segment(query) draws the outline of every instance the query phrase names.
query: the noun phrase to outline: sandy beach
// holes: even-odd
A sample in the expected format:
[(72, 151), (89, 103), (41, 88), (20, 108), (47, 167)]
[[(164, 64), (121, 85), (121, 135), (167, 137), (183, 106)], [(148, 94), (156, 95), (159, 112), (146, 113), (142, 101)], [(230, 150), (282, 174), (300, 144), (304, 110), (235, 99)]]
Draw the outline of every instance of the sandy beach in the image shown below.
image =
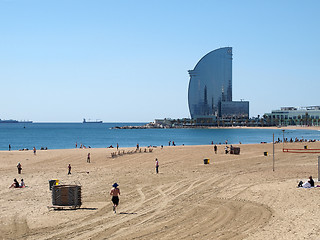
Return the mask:
[[(319, 205), (320, 188), (307, 189), (297, 188), (298, 180), (306, 180), (311, 174), (318, 185), (318, 154), (296, 153), (282, 153), (282, 144), (275, 144), (275, 171), (272, 170), (272, 144), (254, 144), (252, 145), (237, 145), (241, 147), (240, 155), (224, 155), (224, 145), (218, 146), (218, 154), (213, 153), (213, 146), (183, 146), (154, 148), (152, 152), (128, 154), (111, 159), (111, 153), (115, 149), (78, 149), (37, 151), (37, 156), (31, 151), (0, 151), (0, 192), (1, 196), (0, 233), (1, 239), (249, 239), (320, 239)], [(49, 210), (48, 206), (52, 205), (49, 179), (59, 179), (61, 184), (82, 184), (82, 208), (75, 210)], [(121, 190), (120, 203), (116, 214), (112, 212), (112, 205), (109, 192), (114, 181), (118, 183)], [(313, 143), (287, 143), (286, 147), (302, 149), (306, 145), (311, 149), (320, 149), (320, 142)], [(28, 187), (19, 189), (9, 188), (14, 178), (23, 179)], [(155, 157), (159, 160), (159, 174), (155, 174)], [(18, 175), (16, 166), (19, 161), (22, 165), (22, 174)], [(72, 175), (67, 175), (69, 162), (72, 167)], [(210, 158), (210, 164), (203, 164), (203, 158)], [(87, 163), (86, 156), (91, 152), (91, 163)], [(269, 156), (264, 156), (263, 152), (268, 152)], [(120, 149), (127, 151), (132, 148)]]

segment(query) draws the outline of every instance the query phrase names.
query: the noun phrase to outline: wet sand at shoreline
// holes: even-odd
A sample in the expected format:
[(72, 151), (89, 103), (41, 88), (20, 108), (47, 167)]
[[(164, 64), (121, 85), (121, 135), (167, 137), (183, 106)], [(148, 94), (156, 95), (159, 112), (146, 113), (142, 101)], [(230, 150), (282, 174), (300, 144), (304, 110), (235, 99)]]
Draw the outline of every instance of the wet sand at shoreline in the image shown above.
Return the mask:
[[(214, 154), (212, 145), (200, 146), (183, 146), (156, 148), (152, 152), (127, 154), (111, 159), (111, 153), (116, 149), (76, 149), (37, 151), (37, 156), (31, 151), (0, 151), (0, 192), (1, 196), (0, 233), (1, 239), (251, 239), (318, 239), (320, 226), (318, 219), (320, 212), (318, 201), (320, 194), (320, 188), (308, 189), (297, 189), (298, 180), (306, 180), (311, 174), (318, 185), (318, 154), (299, 153), (301, 154), (282, 153), (282, 144), (275, 144), (275, 171), (272, 171), (272, 144), (242, 144), (240, 155), (224, 155), (224, 145), (218, 145), (218, 154)], [(77, 210), (49, 211), (47, 206), (51, 205), (51, 193), (48, 182), (51, 179), (59, 179), (61, 184), (82, 184), (82, 208)], [(109, 192), (114, 181), (118, 183), (121, 190), (120, 203), (117, 214), (113, 213)], [(313, 143), (287, 143), (286, 147), (303, 149), (306, 144), (309, 149), (320, 149), (320, 142)], [(8, 189), (14, 178), (23, 179), (28, 187), (21, 189)], [(22, 165), (22, 174), (18, 176), (16, 166), (19, 161)], [(155, 174), (155, 157), (159, 160), (159, 174)], [(72, 175), (67, 175), (69, 162), (72, 167)], [(210, 164), (203, 164), (203, 158), (210, 158)], [(91, 163), (86, 162), (89, 151), (91, 155)], [(264, 156), (263, 152), (268, 152), (269, 156)], [(135, 148), (120, 149), (127, 151)]]

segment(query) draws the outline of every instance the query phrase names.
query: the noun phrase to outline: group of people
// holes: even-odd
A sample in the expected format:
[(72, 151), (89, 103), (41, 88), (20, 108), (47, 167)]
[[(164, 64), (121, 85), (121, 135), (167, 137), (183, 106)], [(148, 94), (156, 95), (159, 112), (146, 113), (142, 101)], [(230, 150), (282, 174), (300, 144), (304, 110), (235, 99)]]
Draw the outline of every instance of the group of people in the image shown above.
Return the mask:
[(21, 181), (20, 185), (16, 178), (15, 177), (14, 181), (9, 188), (24, 188), (25, 186), (24, 180), (22, 178)]
[[(81, 143), (79, 148), (82, 149), (86, 149), (87, 147)], [(76, 141), (75, 146), (76, 149), (78, 147), (78, 143)], [(88, 146), (88, 148), (91, 148), (91, 146)]]
[[(22, 178), (21, 181), (20, 185), (16, 178), (15, 177), (14, 181), (9, 188), (24, 188), (25, 186), (24, 180)], [(17, 166), (18, 174), (21, 174), (22, 168), (22, 166), (20, 162), (18, 162)]]
[[(231, 151), (232, 154), (232, 150), (235, 148), (231, 145), (230, 144), (230, 148), (229, 150), (229, 146), (225, 146), (224, 151), (225, 149), (225, 154), (227, 154)], [(217, 145), (214, 145), (213, 151), (214, 149), (215, 154), (217, 154), (217, 148), (218, 150)]]
[(314, 186), (314, 181), (312, 177), (313, 176), (310, 176), (308, 182), (307, 180), (304, 184), (303, 181), (301, 181), (298, 183), (298, 187), (307, 188), (315, 187)]
[[(309, 140), (302, 138), (300, 139), (296, 137), (295, 139), (292, 138), (291, 137), (289, 141), (288, 138), (285, 138), (284, 141), (286, 143), (291, 143), (296, 142), (294, 143), (299, 142), (315, 142), (318, 140), (314, 139), (309, 139)], [(274, 142), (277, 143), (282, 143), (283, 141), (279, 138)]]
[(175, 142), (173, 141), (169, 141), (168, 143), (168, 147), (169, 145), (170, 147), (172, 142), (172, 146), (176, 146)]

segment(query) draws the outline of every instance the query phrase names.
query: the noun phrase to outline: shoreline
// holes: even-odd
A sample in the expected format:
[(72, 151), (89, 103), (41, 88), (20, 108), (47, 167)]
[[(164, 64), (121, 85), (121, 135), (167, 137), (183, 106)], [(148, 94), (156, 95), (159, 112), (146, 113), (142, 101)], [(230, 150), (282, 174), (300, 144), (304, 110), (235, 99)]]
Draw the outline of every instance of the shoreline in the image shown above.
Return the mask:
[(320, 126), (284, 126), (278, 127), (274, 126), (258, 127), (249, 127), (241, 126), (239, 127), (209, 127), (207, 128), (218, 129), (276, 129), (293, 130), (320, 130)]

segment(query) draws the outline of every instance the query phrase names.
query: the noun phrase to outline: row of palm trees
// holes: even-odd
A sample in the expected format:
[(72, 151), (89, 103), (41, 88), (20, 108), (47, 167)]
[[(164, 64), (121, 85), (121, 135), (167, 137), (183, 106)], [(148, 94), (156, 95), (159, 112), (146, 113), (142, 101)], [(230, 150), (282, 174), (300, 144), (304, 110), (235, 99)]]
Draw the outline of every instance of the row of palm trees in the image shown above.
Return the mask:
[(283, 115), (280, 115), (280, 118), (270, 118), (272, 117), (268, 115), (264, 115), (263, 118), (264, 120), (262, 121), (266, 123), (266, 125), (270, 126), (277, 125), (275, 126), (282, 125), (295, 125), (314, 126), (319, 126), (320, 124), (320, 119), (315, 119), (310, 117), (308, 113), (303, 114), (305, 115), (298, 115), (296, 119), (284, 119)]
[(220, 127), (235, 126), (264, 126), (295, 125), (316, 126), (320, 126), (320, 119), (314, 119), (310, 117), (308, 113), (302, 115), (298, 115), (296, 119), (285, 119), (281, 114), (279, 118), (275, 117), (271, 117), (270, 115), (263, 115), (260, 119), (260, 114), (255, 118), (248, 119), (244, 118), (238, 118), (222, 119), (217, 118), (216, 120), (208, 118), (209, 119), (203, 119), (199, 120), (186, 118), (178, 119), (172, 119), (171, 122), (173, 126), (216, 126)]

